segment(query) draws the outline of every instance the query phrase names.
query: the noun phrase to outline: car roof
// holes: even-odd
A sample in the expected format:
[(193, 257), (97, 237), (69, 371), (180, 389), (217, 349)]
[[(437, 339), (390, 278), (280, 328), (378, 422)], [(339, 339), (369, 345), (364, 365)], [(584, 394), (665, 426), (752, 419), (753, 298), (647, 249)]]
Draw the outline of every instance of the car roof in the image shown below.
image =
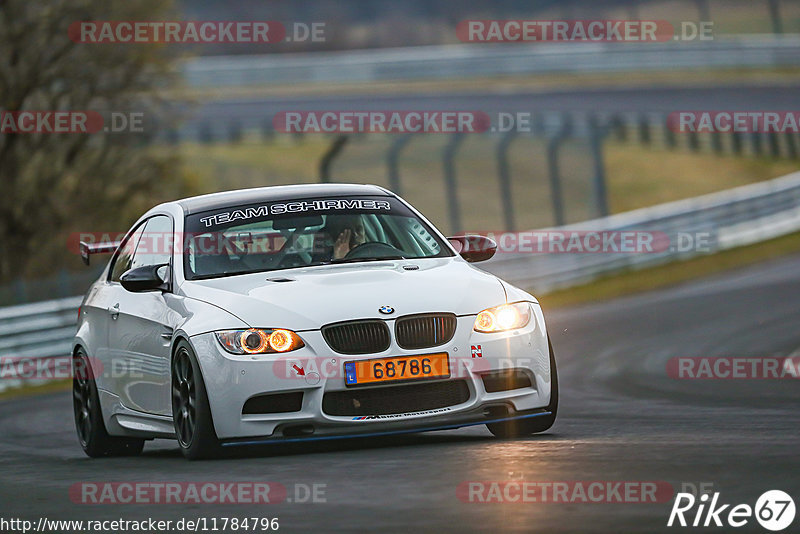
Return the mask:
[(393, 196), (390, 192), (376, 185), (351, 184), (306, 184), (263, 187), (230, 191), (210, 194), (187, 198), (176, 202), (184, 211), (186, 215), (195, 213), (220, 209), (239, 204), (251, 204), (265, 202), (349, 195)]

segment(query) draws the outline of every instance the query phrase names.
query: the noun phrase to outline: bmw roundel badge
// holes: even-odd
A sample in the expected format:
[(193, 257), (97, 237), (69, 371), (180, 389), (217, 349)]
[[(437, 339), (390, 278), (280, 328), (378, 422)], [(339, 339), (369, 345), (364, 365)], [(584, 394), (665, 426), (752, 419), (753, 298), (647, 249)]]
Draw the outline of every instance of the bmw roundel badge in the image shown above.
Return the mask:
[(395, 309), (389, 306), (382, 306), (378, 311), (382, 314), (388, 315), (394, 313)]

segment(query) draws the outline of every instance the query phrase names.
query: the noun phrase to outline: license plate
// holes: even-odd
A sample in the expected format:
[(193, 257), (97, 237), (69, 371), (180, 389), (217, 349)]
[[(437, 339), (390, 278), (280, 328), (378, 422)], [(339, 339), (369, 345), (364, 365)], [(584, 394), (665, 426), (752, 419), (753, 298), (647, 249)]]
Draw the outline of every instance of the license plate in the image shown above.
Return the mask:
[(450, 376), (448, 353), (435, 353), (425, 355), (405, 356), (344, 362), (345, 376), (345, 382), (347, 386), (357, 386), (369, 384), (439, 378), (446, 378)]

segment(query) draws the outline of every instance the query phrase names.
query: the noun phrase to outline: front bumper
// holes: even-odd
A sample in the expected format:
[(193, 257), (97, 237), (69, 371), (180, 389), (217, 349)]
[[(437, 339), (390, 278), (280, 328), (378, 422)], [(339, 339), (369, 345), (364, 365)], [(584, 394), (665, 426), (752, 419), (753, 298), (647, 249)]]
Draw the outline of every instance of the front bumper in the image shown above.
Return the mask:
[[(278, 427), (276, 432), (269, 436), (230, 439), (221, 441), (224, 447), (257, 445), (272, 443), (286, 443), (324, 441), (357, 438), (378, 437), (432, 431), (450, 430), (470, 426), (490, 424), (553, 415), (550, 411), (543, 408), (524, 412), (511, 412), (505, 417), (498, 417), (494, 411), (501, 406), (486, 406), (477, 412), (463, 412), (450, 416), (440, 415), (427, 426), (416, 424), (411, 425), (407, 423), (398, 421), (382, 424), (377, 427), (366, 427), (362, 425), (327, 427), (318, 428), (313, 434), (297, 436), (285, 436)], [(502, 409), (509, 409), (507, 405)]]
[[(233, 356), (222, 349), (212, 333), (202, 334), (191, 338), (205, 382), (217, 436), (229, 444), (292, 440), (329, 439), (340, 436), (389, 434), (453, 428), (514, 418), (546, 415), (545, 407), (550, 403), (551, 374), (546, 330), (541, 308), (532, 303), (534, 314), (530, 323), (523, 329), (494, 334), (473, 332), (474, 316), (459, 316), (455, 337), (446, 345), (422, 350), (404, 350), (393, 341), (389, 349), (381, 353), (356, 356), (339, 354), (330, 349), (319, 330), (298, 332), (306, 347), (286, 355)], [(450, 363), (451, 378), (432, 382), (463, 380), (468, 389), (468, 396), (458, 404), (406, 413), (349, 415), (345, 416), (330, 415), (323, 410), (323, 399), (326, 393), (354, 390), (344, 384), (344, 363), (348, 361), (396, 356), (424, 354), (447, 351)], [(242, 414), (247, 400), (260, 394), (303, 392), (300, 410), (283, 413)], [(487, 392), (483, 378), (487, 373), (512, 369), (526, 374), (530, 380), (529, 386), (508, 390)], [(375, 388), (401, 388), (405, 385), (387, 384)], [(393, 320), (387, 320), (390, 330), (394, 331)]]

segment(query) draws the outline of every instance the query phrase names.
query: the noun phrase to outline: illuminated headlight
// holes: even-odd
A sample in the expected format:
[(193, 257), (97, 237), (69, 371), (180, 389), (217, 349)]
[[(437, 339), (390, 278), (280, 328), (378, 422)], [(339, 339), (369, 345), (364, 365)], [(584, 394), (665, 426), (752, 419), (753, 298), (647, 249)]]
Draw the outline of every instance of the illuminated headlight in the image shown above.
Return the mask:
[(528, 302), (517, 302), (483, 310), (477, 315), (474, 326), (475, 331), (486, 333), (492, 333), (521, 328), (526, 326), (530, 322), (532, 314), (531, 307)]
[(303, 347), (304, 343), (296, 333), (283, 329), (249, 329), (247, 330), (234, 330), (215, 332), (217, 340), (227, 352), (240, 355), (247, 354), (264, 354), (289, 352)]

